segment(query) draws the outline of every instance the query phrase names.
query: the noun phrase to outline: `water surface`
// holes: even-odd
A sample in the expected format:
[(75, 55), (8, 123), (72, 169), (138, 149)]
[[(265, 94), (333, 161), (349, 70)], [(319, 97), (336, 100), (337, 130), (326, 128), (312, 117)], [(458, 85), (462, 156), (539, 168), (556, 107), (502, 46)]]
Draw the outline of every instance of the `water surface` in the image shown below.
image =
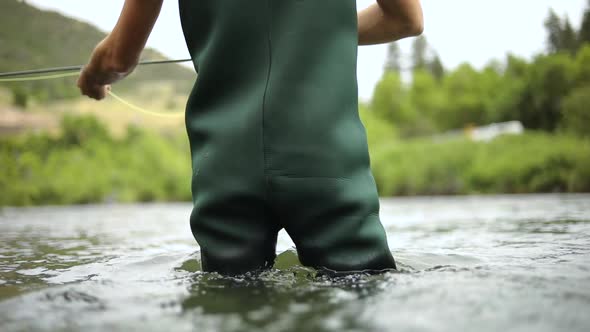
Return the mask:
[(199, 249), (192, 237), (188, 223), (190, 204), (113, 205), (0, 209), (0, 331), (127, 331), (132, 330), (163, 331), (449, 331), (590, 331), (590, 195), (534, 195), (436, 198), (399, 198), (382, 200), (381, 214), (388, 234), (390, 246), (399, 264), (400, 272), (374, 276), (353, 276), (332, 280), (316, 275), (315, 271), (300, 266), (288, 235), (280, 233), (276, 269), (257, 276), (230, 278), (200, 272)]

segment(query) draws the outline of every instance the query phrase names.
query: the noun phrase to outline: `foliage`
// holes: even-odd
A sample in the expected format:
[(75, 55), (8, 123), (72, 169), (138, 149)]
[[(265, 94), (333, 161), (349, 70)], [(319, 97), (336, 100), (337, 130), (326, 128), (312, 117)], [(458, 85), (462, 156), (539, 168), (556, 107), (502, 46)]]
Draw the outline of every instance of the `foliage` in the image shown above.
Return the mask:
[[(450, 71), (425, 58), (428, 47), (425, 37), (414, 41), (412, 60), (414, 70), (411, 82), (402, 81), (398, 72), (387, 70), (377, 86), (369, 107), (361, 112), (388, 122), (389, 129), (382, 130), (380, 136), (386, 131), (398, 137), (388, 137), (386, 142), (371, 137), (372, 166), (381, 195), (394, 195), (559, 192), (590, 192), (590, 90), (590, 43), (589, 35), (590, 19), (590, 0), (580, 28), (576, 31), (567, 17), (561, 18), (551, 11), (545, 23), (548, 35), (548, 54), (537, 55), (531, 62), (508, 54), (504, 62), (490, 62), (484, 69), (476, 69), (465, 63)], [(449, 130), (518, 119), (527, 129), (535, 129), (521, 136), (504, 136), (489, 143), (477, 143), (462, 139), (454, 139), (437, 142), (427, 136)], [(366, 128), (376, 130), (373, 124)]]
[(429, 49), (428, 43), (425, 36), (421, 35), (413, 40), (412, 47), (412, 70), (422, 70), (426, 69), (428, 63), (427, 56)]
[[(504, 62), (492, 61), (482, 69), (477, 69), (465, 63), (450, 71), (445, 69), (437, 55), (429, 46), (425, 37), (416, 38), (413, 43), (411, 61), (413, 70), (412, 81), (401, 80), (399, 50), (396, 43), (390, 45), (384, 74), (375, 89), (369, 110), (396, 127), (401, 138), (422, 136), (497, 122), (518, 120), (528, 129), (552, 132), (559, 128), (569, 128), (576, 133), (590, 132), (590, 122), (586, 121), (573, 125), (572, 118), (585, 119), (586, 110), (581, 105), (581, 91), (588, 91), (582, 88), (590, 84), (590, 44), (586, 44), (590, 15), (590, 0), (579, 31), (574, 28), (567, 17), (561, 18), (551, 9), (545, 23), (548, 36), (548, 54), (537, 55), (531, 62), (508, 54)], [(567, 120), (563, 117), (566, 113), (570, 114)], [(575, 98), (571, 95), (578, 91)], [(566, 104), (570, 109), (564, 110)]]
[(558, 136), (541, 133), (529, 133), (521, 136), (504, 136), (489, 143), (478, 143), (460, 139), (443, 142), (422, 139), (402, 142), (382, 148), (372, 154), (372, 164), (380, 195), (425, 195), (448, 194), (559, 192), (590, 192), (590, 141), (568, 136)]
[(545, 22), (545, 27), (548, 33), (547, 42), (547, 48), (550, 53), (566, 52), (575, 53), (578, 46), (578, 36), (571, 24), (568, 17), (561, 18), (551, 9)]
[(447, 103), (446, 96), (440, 87), (440, 83), (431, 73), (426, 70), (416, 70), (413, 74), (413, 79), (408, 92), (408, 100), (411, 106), (406, 107), (413, 109), (415, 113), (410, 122), (403, 126), (403, 130), (402, 134), (407, 137), (414, 136), (419, 136), (430, 135), (439, 131), (440, 123), (437, 118)]
[(392, 123), (401, 123), (409, 120), (412, 115), (407, 113), (404, 103), (406, 100), (406, 90), (402, 83), (400, 74), (392, 71), (386, 71), (383, 76), (380, 82), (376, 85), (373, 97), (371, 103), (371, 111), (381, 118)]
[[(4, 166), (0, 176), (0, 205), (78, 204), (100, 202), (169, 201), (190, 200), (190, 155), (185, 134), (174, 137), (164, 136), (135, 127), (129, 127), (126, 136), (119, 139), (113, 138), (102, 124), (92, 117), (66, 117), (62, 120), (60, 136), (51, 136), (45, 133), (0, 139), (0, 163)], [(381, 195), (410, 195), (553, 192), (579, 192), (590, 191), (590, 140), (570, 136), (531, 132), (521, 136), (503, 136), (489, 143), (479, 143), (461, 139), (453, 139), (439, 142), (425, 138), (400, 141), (394, 128), (363, 106), (359, 112), (368, 131), (374, 175)]]
[(590, 84), (590, 44), (585, 44), (580, 50), (577, 55), (575, 59), (575, 85), (579, 87)]
[(21, 87), (19, 86), (14, 86), (12, 90), (13, 100), (13, 104), (18, 107), (25, 109), (28, 105), (28, 101), (29, 97), (27, 92)]
[(185, 137), (166, 137), (134, 127), (130, 127), (125, 138), (115, 139), (108, 132), (106, 128), (93, 117), (64, 117), (61, 126), (61, 134), (55, 138), (45, 133), (5, 138), (0, 139), (0, 160), (3, 170), (0, 174), (0, 205), (76, 204), (96, 202), (116, 201), (120, 202), (173, 200), (190, 200), (190, 164), (188, 145)]
[(397, 141), (397, 137), (398, 135), (396, 129), (389, 122), (385, 120), (379, 115), (372, 111), (365, 105), (361, 104), (359, 111), (360, 117), (366, 129), (369, 147), (373, 149), (377, 148), (381, 145), (386, 144), (391, 144)]
[(586, 8), (584, 12), (582, 21), (578, 34), (578, 39), (580, 44), (589, 43), (590, 43), (590, 0), (587, 0), (587, 4)]
[(439, 81), (444, 77), (445, 73), (445, 69), (443, 64), (439, 56), (435, 55), (432, 59), (428, 65), (428, 69), (433, 76)]
[(552, 131), (558, 127), (561, 120), (561, 114), (560, 109), (563, 98), (574, 88), (575, 68), (572, 58), (568, 54), (559, 53), (559, 54), (544, 56), (539, 56), (529, 68), (528, 74), (526, 78), (526, 87), (523, 93), (519, 108), (520, 113), (518, 119), (528, 128)]
[(563, 100), (562, 108), (563, 116), (562, 128), (569, 132), (575, 133), (581, 136), (590, 137), (590, 132), (589, 128), (590, 120), (590, 85), (585, 86), (575, 90)]
[[(369, 109), (395, 127), (402, 138), (429, 135), (455, 129), (506, 121), (519, 120), (526, 128), (551, 132), (559, 128), (571, 127), (562, 123), (563, 119), (565, 100), (575, 90), (590, 84), (590, 44), (580, 48), (576, 54), (560, 53), (537, 56), (531, 63), (508, 54), (504, 62), (491, 62), (480, 71), (467, 64), (463, 64), (451, 71), (446, 71), (439, 80), (430, 69), (414, 70), (411, 82), (402, 81), (400, 74), (394, 71), (385, 71), (382, 78), (376, 87)], [(590, 131), (590, 122), (580, 124), (582, 130)]]
[(399, 73), (401, 72), (402, 68), (400, 60), (401, 56), (401, 52), (398, 43), (394, 42), (388, 44), (387, 55), (384, 67), (384, 71), (388, 72), (390, 71), (394, 72)]

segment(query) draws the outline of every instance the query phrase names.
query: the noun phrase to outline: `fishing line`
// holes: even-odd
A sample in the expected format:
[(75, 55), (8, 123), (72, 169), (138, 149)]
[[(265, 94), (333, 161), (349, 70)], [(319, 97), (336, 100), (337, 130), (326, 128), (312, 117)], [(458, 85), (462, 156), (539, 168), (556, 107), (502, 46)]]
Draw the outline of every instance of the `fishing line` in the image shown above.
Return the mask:
[[(84, 66), (69, 66), (67, 67), (60, 67), (32, 70), (18, 71), (14, 72), (0, 73), (0, 83), (9, 82), (15, 82), (36, 81), (54, 79), (77, 76)], [(164, 117), (179, 117), (184, 116), (184, 111), (169, 113), (165, 113), (150, 111), (134, 104), (128, 101), (109, 90), (107, 90), (108, 95), (129, 108), (135, 111), (153, 116)], [(148, 65), (165, 64), (185, 62), (191, 61), (191, 59), (179, 59), (177, 60), (160, 60), (140, 62), (138, 65)], [(62, 74), (40, 75), (38, 74), (60, 73)]]
[(177, 117), (184, 116), (184, 111), (165, 113), (156, 112), (145, 109), (131, 103), (109, 90), (106, 93), (124, 105), (133, 110), (146, 114), (154, 116), (165, 117)]
[(23, 77), (7, 78), (0, 78), (0, 82), (14, 82), (35, 81), (52, 79), (56, 79), (66, 77), (78, 76), (80, 74), (77, 72), (73, 73), (67, 73), (50, 75), (38, 76)]

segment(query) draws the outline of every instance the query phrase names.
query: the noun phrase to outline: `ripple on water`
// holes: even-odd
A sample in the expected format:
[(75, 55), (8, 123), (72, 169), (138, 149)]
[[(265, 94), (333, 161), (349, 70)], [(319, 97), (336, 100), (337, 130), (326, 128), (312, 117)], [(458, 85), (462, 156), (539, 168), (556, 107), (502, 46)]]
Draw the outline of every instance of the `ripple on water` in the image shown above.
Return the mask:
[[(0, 331), (140, 330), (211, 331), (494, 331), (586, 331), (589, 325), (590, 285), (590, 195), (564, 198), (560, 196), (526, 197), (503, 196), (499, 197), (388, 200), (383, 202), (383, 218), (400, 272), (330, 278), (300, 265), (294, 250), (288, 250), (279, 255), (274, 270), (229, 278), (201, 271), (199, 253), (187, 225), (190, 205), (93, 206), (81, 208), (12, 209), (0, 216)], [(278, 240), (283, 250), (293, 245), (284, 234)]]

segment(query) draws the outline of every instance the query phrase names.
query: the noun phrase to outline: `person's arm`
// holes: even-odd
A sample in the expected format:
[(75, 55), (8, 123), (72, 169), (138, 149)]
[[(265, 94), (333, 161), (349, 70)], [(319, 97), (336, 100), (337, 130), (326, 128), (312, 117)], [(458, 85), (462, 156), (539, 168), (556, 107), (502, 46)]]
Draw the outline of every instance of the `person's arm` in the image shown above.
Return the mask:
[(420, 35), (423, 30), (423, 15), (421, 5), (419, 0), (376, 0), (378, 2), (358, 13), (358, 31), (359, 45), (366, 45), (386, 43), (408, 37)]
[(97, 100), (103, 99), (110, 84), (114, 83), (130, 74), (136, 66), (149, 36), (158, 17), (164, 0), (126, 0), (118, 22), (112, 32), (96, 46), (90, 58), (89, 62), (82, 71), (77, 84), (82, 94)]

